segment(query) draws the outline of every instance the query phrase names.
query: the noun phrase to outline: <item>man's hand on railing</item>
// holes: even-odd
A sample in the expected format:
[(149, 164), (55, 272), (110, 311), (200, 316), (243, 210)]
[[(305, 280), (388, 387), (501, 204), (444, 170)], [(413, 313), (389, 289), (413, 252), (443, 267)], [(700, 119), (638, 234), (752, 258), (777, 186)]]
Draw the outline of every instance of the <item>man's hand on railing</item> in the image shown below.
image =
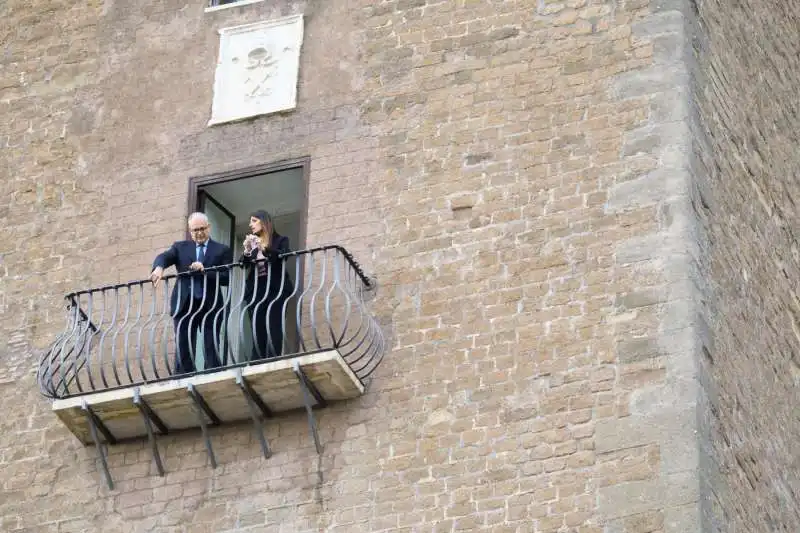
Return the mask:
[(197, 271), (201, 272), (205, 269), (204, 268), (203, 264), (197, 261), (196, 261), (190, 264), (190, 270), (193, 271)]
[(156, 288), (158, 286), (163, 277), (163, 273), (164, 269), (161, 267), (156, 267), (152, 272), (150, 276), (150, 280)]

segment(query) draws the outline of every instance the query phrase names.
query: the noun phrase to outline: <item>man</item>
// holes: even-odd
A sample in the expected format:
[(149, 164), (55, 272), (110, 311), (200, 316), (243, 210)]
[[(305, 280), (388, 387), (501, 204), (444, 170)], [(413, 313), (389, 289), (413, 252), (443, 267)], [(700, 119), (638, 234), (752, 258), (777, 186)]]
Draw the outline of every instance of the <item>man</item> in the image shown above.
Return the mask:
[(171, 314), (174, 321), (177, 347), (176, 374), (195, 372), (194, 353), (198, 331), (203, 330), (203, 349), (206, 368), (220, 367), (221, 363), (214, 337), (220, 338), (221, 325), (224, 318), (224, 299), (220, 288), (229, 284), (229, 270), (223, 269), (205, 273), (206, 268), (228, 265), (233, 262), (232, 250), (227, 246), (210, 239), (211, 224), (205, 214), (197, 212), (189, 216), (187, 225), (192, 239), (175, 242), (168, 250), (158, 255), (154, 261), (150, 278), (156, 287), (163, 278), (165, 269), (174, 266), (179, 273), (190, 272), (191, 274), (178, 277), (171, 293)]

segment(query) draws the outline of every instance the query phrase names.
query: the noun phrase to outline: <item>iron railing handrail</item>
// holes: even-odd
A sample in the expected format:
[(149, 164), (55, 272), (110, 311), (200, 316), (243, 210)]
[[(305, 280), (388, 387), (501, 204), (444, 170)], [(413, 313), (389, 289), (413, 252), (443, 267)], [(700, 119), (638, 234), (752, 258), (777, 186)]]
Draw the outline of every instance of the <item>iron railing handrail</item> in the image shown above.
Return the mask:
[[(374, 317), (367, 312), (367, 296), (374, 293), (376, 286), (346, 249), (338, 245), (328, 245), (285, 253), (262, 259), (205, 268), (203, 272), (183, 272), (166, 275), (158, 286), (147, 279), (77, 291), (67, 294), (67, 324), (41, 359), (37, 376), (43, 395), (52, 398), (62, 398), (156, 382), (197, 373), (205, 373), (257, 363), (269, 355), (260, 351), (268, 349), (271, 361), (335, 348), (360, 380), (368, 378), (381, 362), (386, 346), (382, 331)], [(189, 350), (194, 361), (196, 348), (219, 358), (219, 367), (185, 373), (179, 370), (178, 342), (179, 314), (189, 327), (198, 326), (199, 342), (190, 335)], [(198, 282), (202, 295), (202, 302), (210, 301), (210, 306), (184, 312), (173, 309), (174, 296), (182, 306), (181, 291), (189, 290), (196, 299), (195, 286)], [(253, 356), (245, 354), (240, 342), (252, 332)], [(223, 295), (221, 277), (226, 272), (229, 283)], [(263, 278), (254, 271), (260, 263), (265, 265)], [(212, 331), (213, 341), (203, 340), (207, 328)], [(189, 281), (176, 281), (189, 276)]]
[[(339, 251), (352, 267), (367, 290), (373, 290), (375, 287), (374, 281), (370, 279), (364, 272), (361, 266), (345, 248), (339, 245), (326, 245), (313, 248), (283, 253), (278, 255), (276, 259), (284, 259), (308, 254), (321, 251), (335, 250)], [(137, 285), (141, 283), (150, 282), (150, 279), (141, 279), (123, 283), (103, 286), (95, 288), (72, 292), (65, 295), (65, 299), (69, 300), (75, 297), (90, 293), (124, 288)], [(202, 273), (212, 273), (216, 271), (222, 271), (231, 267), (244, 264), (240, 260), (229, 264), (205, 268)], [(173, 279), (192, 276), (198, 274), (195, 272), (181, 272), (173, 274), (169, 274), (162, 277), (162, 280)], [(267, 261), (263, 259), (258, 262)]]

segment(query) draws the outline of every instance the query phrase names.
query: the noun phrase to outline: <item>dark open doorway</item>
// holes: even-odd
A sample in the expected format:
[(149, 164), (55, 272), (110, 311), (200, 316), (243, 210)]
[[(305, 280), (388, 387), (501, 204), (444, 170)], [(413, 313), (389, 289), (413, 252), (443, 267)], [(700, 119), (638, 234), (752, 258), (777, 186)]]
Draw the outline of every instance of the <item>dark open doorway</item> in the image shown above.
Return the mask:
[[(190, 179), (188, 212), (201, 211), (207, 215), (211, 224), (211, 238), (232, 247), (236, 261), (241, 255), (245, 236), (249, 233), (250, 213), (263, 208), (272, 215), (275, 231), (288, 237), (292, 250), (303, 250), (306, 244), (308, 179), (310, 159), (308, 157)], [(235, 306), (231, 306), (225, 328), (232, 354), (247, 354), (251, 353), (252, 339), (249, 326), (241, 326), (249, 322), (250, 317)], [(287, 271), (294, 284), (303, 279), (303, 264), (296, 264), (294, 259), (286, 261)], [(297, 349), (296, 334), (292, 321), (288, 321), (285, 341), (290, 354)], [(230, 302), (236, 302), (241, 295), (237, 293), (244, 285), (243, 280), (231, 280)], [(198, 346), (198, 368), (204, 367), (202, 348)], [(295, 303), (290, 300), (288, 312), (293, 316)], [(243, 362), (231, 354), (235, 362)]]
[(201, 211), (208, 215), (212, 223), (212, 238), (233, 247), (235, 258), (241, 253), (242, 241), (247, 233), (250, 212), (265, 208), (273, 217), (276, 231), (289, 237), (292, 249), (303, 249), (306, 244), (307, 216), (307, 196), (310, 159), (307, 157), (206, 176), (191, 178), (189, 182), (189, 199), (188, 212)]

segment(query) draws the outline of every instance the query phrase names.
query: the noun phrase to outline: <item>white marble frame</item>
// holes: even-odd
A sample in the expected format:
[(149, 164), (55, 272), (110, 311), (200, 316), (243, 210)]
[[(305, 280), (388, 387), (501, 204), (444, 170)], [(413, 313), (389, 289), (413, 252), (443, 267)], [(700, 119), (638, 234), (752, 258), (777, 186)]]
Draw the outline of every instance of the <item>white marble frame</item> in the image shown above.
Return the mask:
[[(220, 46), (215, 76), (211, 115), (208, 126), (294, 109), (296, 107), (300, 52), (302, 47), (304, 25), (303, 14), (220, 29)], [(244, 55), (248, 47), (251, 51)]]

